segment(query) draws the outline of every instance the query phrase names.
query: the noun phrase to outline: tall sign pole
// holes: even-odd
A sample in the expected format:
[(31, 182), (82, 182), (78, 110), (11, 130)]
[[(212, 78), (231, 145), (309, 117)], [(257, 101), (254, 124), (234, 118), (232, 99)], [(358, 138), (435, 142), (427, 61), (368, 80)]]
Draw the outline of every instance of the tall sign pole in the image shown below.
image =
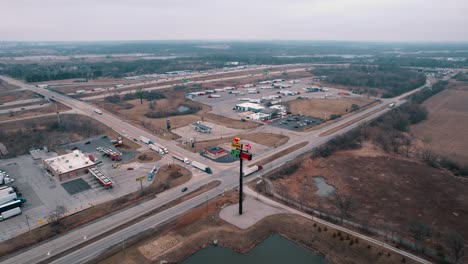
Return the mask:
[(242, 215), (243, 211), (243, 174), (243, 168), (242, 149), (240, 149), (240, 153), (239, 157), (240, 163), (240, 169), (239, 184), (240, 182), (239, 191), (239, 214)]
[(239, 214), (242, 215), (243, 213), (243, 159), (250, 160), (252, 159), (252, 154), (248, 153), (251, 148), (252, 147), (248, 144), (245, 145), (246, 151), (243, 150), (244, 146), (243, 144), (239, 143), (240, 139), (241, 138), (234, 138), (234, 140), (232, 143), (232, 147), (236, 149), (231, 149), (231, 155), (232, 155), (239, 158), (240, 163), (239, 182)]

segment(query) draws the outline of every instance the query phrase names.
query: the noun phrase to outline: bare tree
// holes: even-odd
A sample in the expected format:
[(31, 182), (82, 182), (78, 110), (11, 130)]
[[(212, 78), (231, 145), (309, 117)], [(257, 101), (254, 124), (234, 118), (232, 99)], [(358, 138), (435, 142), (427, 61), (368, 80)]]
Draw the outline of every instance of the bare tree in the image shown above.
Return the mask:
[(340, 219), (342, 224), (343, 222), (344, 217), (345, 218), (349, 218), (351, 216), (350, 213), (351, 208), (352, 210), (353, 203), (352, 198), (349, 196), (340, 194), (336, 191), (332, 193), (331, 201), (336, 207), (340, 212)]
[(424, 162), (429, 165), (433, 167), (436, 167), (437, 163), (436, 165), (437, 158), (435, 154), (433, 153), (431, 149), (428, 149), (426, 148), (421, 151), (421, 157)]
[(421, 244), (423, 241), (431, 237), (432, 235), (432, 226), (424, 223), (418, 222), (412, 222), (409, 227), (409, 231), (411, 236), (414, 240), (416, 250), (417, 248), (422, 249)]
[(49, 223), (53, 226), (58, 226), (60, 225), (60, 221), (64, 215), (66, 211), (66, 208), (63, 206), (57, 205), (55, 210), (51, 212), (48, 218)]
[(447, 234), (446, 240), (447, 246), (450, 250), (451, 252), (451, 256), (453, 259), (453, 263), (458, 264), (458, 263), (462, 263), (462, 260), (464, 256), (464, 243), (465, 245), (464, 239), (459, 233), (452, 231), (451, 232)]

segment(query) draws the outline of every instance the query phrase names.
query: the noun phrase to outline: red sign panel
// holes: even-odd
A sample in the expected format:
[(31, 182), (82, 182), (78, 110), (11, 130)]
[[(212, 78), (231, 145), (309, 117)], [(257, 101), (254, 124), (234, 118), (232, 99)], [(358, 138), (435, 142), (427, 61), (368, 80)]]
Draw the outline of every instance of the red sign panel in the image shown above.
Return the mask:
[(246, 160), (250, 160), (248, 161), (252, 160), (252, 154), (248, 153), (246, 153), (242, 152), (241, 154), (240, 152), (240, 158)]

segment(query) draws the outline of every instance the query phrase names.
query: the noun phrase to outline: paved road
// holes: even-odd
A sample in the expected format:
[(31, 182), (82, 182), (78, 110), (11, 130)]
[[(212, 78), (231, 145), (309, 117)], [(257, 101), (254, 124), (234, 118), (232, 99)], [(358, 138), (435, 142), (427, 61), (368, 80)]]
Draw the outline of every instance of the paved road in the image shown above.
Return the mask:
[[(200, 157), (176, 146), (174, 142), (162, 140), (107, 113), (100, 115), (93, 113), (95, 107), (88, 104), (53, 92), (45, 89), (37, 88), (7, 77), (0, 77), (13, 84), (31, 90), (58, 101), (73, 108), (75, 112), (92, 117), (110, 126), (117, 131), (125, 130), (130, 139), (142, 135), (147, 137), (169, 148), (172, 153), (208, 164), (217, 170), (211, 178), (204, 178), (198, 181), (194, 181), (188, 186), (189, 190), (193, 190), (211, 180), (217, 179), (221, 181), (221, 185), (214, 189), (172, 208), (148, 218), (141, 222), (124, 229), (97, 241), (91, 245), (78, 250), (61, 258), (53, 263), (82, 263), (99, 254), (120, 241), (149, 228), (174, 218), (184, 212), (201, 204), (211, 198), (221, 194), (224, 190), (233, 188), (238, 185), (238, 166), (234, 164), (229, 166), (220, 166), (204, 160)], [(172, 189), (161, 194), (155, 199), (128, 209), (119, 213), (97, 221), (57, 238), (48, 241), (40, 245), (7, 259), (2, 263), (36, 263), (64, 251), (85, 241), (84, 236), (88, 239), (103, 233), (115, 226), (145, 213), (151, 208), (155, 208), (181, 196), (179, 189)], [(324, 130), (332, 128), (375, 110), (390, 102), (403, 103), (400, 99), (408, 94), (396, 98), (383, 100), (383, 102), (353, 116), (344, 119), (324, 129), (310, 132), (296, 132), (287, 144), (258, 156), (256, 160), (267, 157), (300, 142), (307, 141), (308, 143), (305, 147), (285, 155), (266, 165), (262, 171), (246, 179), (248, 181), (281, 166), (288, 161), (292, 160), (299, 155), (311, 150), (339, 135), (346, 132), (362, 123), (373, 119), (388, 111), (389, 107), (366, 117), (354, 124), (345, 127), (333, 134), (322, 137), (317, 136)], [(255, 164), (255, 160), (246, 164)]]

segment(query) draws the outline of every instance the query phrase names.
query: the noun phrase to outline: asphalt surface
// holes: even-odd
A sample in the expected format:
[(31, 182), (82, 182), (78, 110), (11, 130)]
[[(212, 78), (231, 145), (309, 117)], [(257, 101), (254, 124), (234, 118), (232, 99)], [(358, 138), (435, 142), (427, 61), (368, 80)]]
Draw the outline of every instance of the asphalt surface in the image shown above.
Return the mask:
[[(88, 261), (102, 253), (108, 248), (117, 244), (127, 238), (168, 221), (218, 195), (222, 194), (224, 190), (235, 188), (238, 184), (238, 164), (217, 164), (185, 150), (177, 146), (175, 142), (171, 142), (160, 139), (106, 112), (101, 115), (94, 113), (94, 106), (45, 89), (35, 87), (10, 78), (1, 76), (2, 79), (20, 87), (31, 90), (71, 107), (75, 112), (89, 116), (109, 126), (120, 133), (125, 129), (128, 139), (137, 138), (142, 135), (151, 139), (157, 144), (165, 146), (169, 149), (171, 155), (177, 155), (201, 162), (211, 167), (215, 175), (201, 178), (187, 186), (190, 191), (213, 180), (217, 179), (222, 182), (218, 187), (146, 219), (138, 223), (118, 231), (91, 244), (64, 256), (52, 263), (82, 263)], [(121, 224), (175, 199), (182, 195), (179, 189), (171, 189), (159, 195), (154, 199), (103, 219), (99, 220), (54, 239), (48, 241), (7, 259), (3, 263), (35, 263), (46, 260), (50, 257), (80, 244), (94, 236), (102, 234)], [(263, 170), (245, 179), (249, 181), (278, 167), (300, 155), (317, 147), (333, 138), (346, 132), (356, 127), (362, 123), (374, 119), (391, 109), (387, 107), (353, 124), (349, 125), (330, 135), (322, 137), (317, 136), (321, 133), (361, 116), (365, 115), (393, 102), (398, 106), (404, 102), (401, 98), (418, 91), (422, 87), (392, 99), (385, 99), (379, 104), (319, 130), (310, 132), (289, 132), (290, 140), (282, 146), (268, 151), (256, 157), (256, 160), (263, 159), (298, 143), (308, 141), (307, 145), (302, 148), (281, 157), (265, 165)], [(255, 164), (255, 160), (244, 165)], [(267, 128), (271, 130), (281, 130), (278, 128)]]

